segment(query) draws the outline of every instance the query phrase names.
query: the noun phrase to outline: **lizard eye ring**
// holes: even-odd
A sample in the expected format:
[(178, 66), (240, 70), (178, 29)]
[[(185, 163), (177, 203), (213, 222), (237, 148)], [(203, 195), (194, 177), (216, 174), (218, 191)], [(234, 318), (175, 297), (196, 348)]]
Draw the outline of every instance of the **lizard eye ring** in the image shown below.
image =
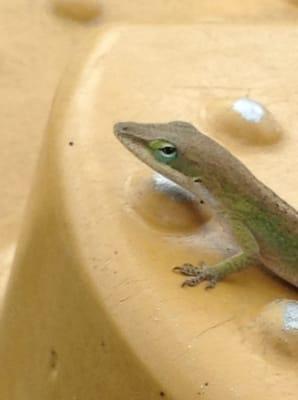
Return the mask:
[(176, 146), (175, 146), (171, 144), (165, 144), (161, 146), (160, 147), (160, 148), (155, 150), (154, 153), (155, 159), (166, 164), (176, 159), (177, 157), (177, 151)]
[(164, 163), (168, 163), (172, 161), (177, 158), (177, 150), (176, 146), (169, 142), (162, 140), (157, 139), (149, 143), (149, 145), (153, 153), (156, 160)]

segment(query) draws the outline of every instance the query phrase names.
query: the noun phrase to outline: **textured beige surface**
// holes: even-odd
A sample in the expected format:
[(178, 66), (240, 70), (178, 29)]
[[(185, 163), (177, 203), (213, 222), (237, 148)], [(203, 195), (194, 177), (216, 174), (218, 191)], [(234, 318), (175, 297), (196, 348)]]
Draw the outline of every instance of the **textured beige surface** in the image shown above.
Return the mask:
[[(8, 248), (14, 248), (20, 228), (25, 201), (28, 194), (40, 147), (40, 141), (44, 131), (55, 89), (70, 55), (76, 54), (76, 44), (85, 41), (85, 35), (94, 30), (103, 22), (122, 22), (139, 23), (143, 22), (186, 23), (198, 22), (202, 20), (212, 21), (216, 24), (232, 18), (233, 23), (250, 20), (253, 28), (256, 21), (265, 23), (269, 37), (271, 28), (268, 22), (284, 24), (296, 21), (298, 14), (297, 4), (293, 1), (279, 0), (254, 1), (247, 3), (240, 3), (234, 0), (228, 0), (224, 2), (206, 1), (201, 2), (193, 1), (149, 2), (145, 1), (127, 2), (117, 0), (101, 1), (98, 6), (102, 9), (98, 20), (94, 23), (82, 24), (75, 21), (59, 18), (54, 12), (54, 5), (65, 2), (59, 0), (36, 2), (29, 5), (27, 0), (16, 0), (12, 2), (3, 0), (0, 5), (0, 16), (1, 46), (0, 53), (2, 69), (0, 74), (1, 90), (1, 107), (0, 120), (2, 131), (0, 138), (1, 157), (0, 162), (1, 189), (0, 204), (0, 231), (6, 234), (1, 235), (0, 249), (3, 259)], [(286, 108), (288, 101), (295, 101), (294, 84), (290, 99), (282, 93), (281, 100)], [(193, 91), (189, 89), (182, 93), (186, 96), (193, 96)], [(292, 81), (281, 72), (284, 79), (290, 85)], [(284, 168), (291, 168), (292, 164), (283, 162)], [(232, 90), (229, 84), (222, 93)], [(271, 65), (270, 74), (275, 67)], [(293, 53), (285, 49), (288, 55)], [(284, 58), (278, 63), (284, 63)], [(284, 47), (284, 42), (279, 44)], [(95, 2), (91, 0), (89, 5)], [(210, 89), (205, 87), (205, 91)]]
[(140, 0), (136, 2), (131, 1), (107, 0), (101, 0), (104, 21), (115, 22), (152, 23), (197, 23), (202, 21), (206, 21), (218, 23), (224, 22), (228, 20), (235, 23), (240, 22), (245, 23), (249, 22), (253, 24), (261, 22), (273, 23), (296, 22), (298, 17), (297, 2), (289, 0), (252, 0), (244, 2), (240, 2), (237, 0), (226, 0), (222, 1), (214, 0), (189, 0), (185, 1), (177, 0)]
[[(131, 196), (138, 198), (138, 185), (132, 185), (134, 175), (142, 173), (145, 181), (150, 178), (151, 172), (122, 148), (112, 135), (112, 123), (124, 119), (165, 121), (179, 118), (199, 123), (200, 108), (218, 86), (230, 84), (246, 88), (252, 82), (262, 82), (263, 102), (270, 102), (270, 87), (278, 100), (277, 87), (283, 85), (282, 95), (292, 95), (293, 83), (286, 88), (286, 83), (296, 62), (293, 52), (288, 58), (288, 71), (276, 49), (262, 57), (270, 42), (278, 43), (286, 38), (290, 47), (297, 42), (297, 28), (272, 28), (269, 36), (266, 28), (251, 29), (240, 26), (202, 26), (198, 27), (113, 27), (86, 41), (87, 50), (78, 51), (62, 82), (55, 102), (42, 152), (38, 175), (26, 215), (26, 225), (22, 234), (8, 289), (0, 327), (0, 358), (6, 367), (0, 370), (0, 394), (8, 400), (81, 398), (88, 399), (153, 399), (157, 398), (196, 399), (201, 396), (207, 399), (297, 399), (297, 359), (273, 344), (262, 351), (263, 336), (253, 329), (257, 315), (266, 304), (277, 298), (298, 298), (294, 290), (260, 270), (252, 269), (237, 275), (210, 293), (201, 289), (183, 290), (179, 287), (180, 277), (170, 272), (170, 267), (186, 260), (194, 262), (202, 258), (211, 262), (222, 256), (222, 231), (212, 219), (195, 233), (185, 234), (184, 230), (165, 233), (158, 225), (158, 219), (148, 222), (131, 203)], [(286, 132), (282, 146), (250, 149), (234, 140), (229, 145), (254, 171), (293, 203), (296, 196), (290, 190), (296, 175), (287, 174), (287, 183), (278, 181), (285, 167), (276, 163), (276, 158), (296, 162), (293, 149), (296, 145), (294, 102), (280, 103), (273, 112)], [(195, 84), (208, 86), (211, 90), (190, 92), (182, 87)], [(238, 66), (245, 56), (249, 74)], [(227, 72), (230, 68), (238, 72), (229, 78)], [(237, 58), (230, 57), (231, 48), (239, 54)], [(276, 67), (273, 72), (268, 66), (267, 60)], [(171, 207), (163, 211), (171, 217)], [(259, 40), (259, 46), (255, 45), (254, 34)], [(219, 43), (222, 51), (215, 51)]]
[(30, 4), (24, 0), (17, 0), (13, 2), (3, 0), (0, 5), (0, 27), (1, 45), (0, 49), (1, 71), (0, 77), (1, 93), (0, 101), (1, 105), (0, 121), (1, 125), (0, 146), (1, 151), (0, 164), (1, 187), (0, 210), (1, 252), (15, 242), (19, 230), (24, 203), (30, 188), (34, 169), (39, 152), (41, 138), (44, 132), (49, 113), (54, 92), (68, 58), (72, 51), (73, 46), (82, 31), (82, 26), (65, 24), (51, 14), (42, 2), (34, 2)]
[[(279, 340), (290, 343), (280, 323), (275, 323), (268, 342), (263, 328), (267, 318), (281, 318), (282, 311), (267, 313), (266, 304), (278, 298), (297, 298), (297, 291), (257, 269), (241, 273), (208, 294), (201, 288), (183, 291), (179, 286), (182, 278), (171, 273), (171, 267), (184, 261), (217, 260), (232, 243), (216, 223), (187, 200), (178, 202), (154, 189), (151, 171), (123, 149), (112, 136), (112, 124), (118, 120), (159, 121), (182, 119), (193, 122), (228, 147), (252, 169), (255, 174), (295, 207), (297, 203), (297, 55), (294, 51), (298, 37), (296, 25), (297, 9), (293, 2), (272, 0), (239, 4), (234, 1), (216, 2), (133, 2), (102, 1), (99, 19), (89, 23), (58, 17), (51, 1), (31, 4), (24, 0), (0, 3), (1, 37), (1, 156), (0, 161), (1, 183), (0, 210), (1, 250), (0, 293), (3, 303), (0, 330), (0, 398), (7, 400), (71, 400), (167, 398), (183, 399), (297, 399), (297, 357), (291, 346), (282, 352)], [(213, 101), (248, 95), (268, 107), (282, 129), (280, 142), (267, 146), (246, 146), (234, 136), (224, 136), (206, 115), (207, 106)], [(100, 27), (105, 22), (185, 23), (179, 26)], [(39, 151), (57, 85), (61, 81), (40, 156)], [(23, 210), (35, 168), (38, 176), (24, 215)], [(6, 285), (16, 244), (18, 248), (12, 271), (10, 285)], [(21, 222), (25, 226), (17, 241)], [(190, 22), (206, 22), (186, 27)]]

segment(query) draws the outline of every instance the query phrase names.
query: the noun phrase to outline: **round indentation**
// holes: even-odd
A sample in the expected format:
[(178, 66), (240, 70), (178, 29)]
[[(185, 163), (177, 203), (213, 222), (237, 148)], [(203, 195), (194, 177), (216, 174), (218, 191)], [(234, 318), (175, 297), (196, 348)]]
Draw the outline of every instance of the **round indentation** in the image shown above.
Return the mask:
[(84, 21), (95, 19), (100, 13), (100, 8), (98, 0), (52, 0), (52, 2), (55, 12), (60, 15), (66, 17)]
[(147, 222), (156, 228), (176, 233), (179, 232), (183, 233), (192, 232), (196, 230), (210, 219), (211, 215), (209, 209), (194, 199), (193, 195), (184, 190), (179, 186), (160, 175), (156, 174), (153, 179), (144, 178), (144, 176), (134, 176), (130, 181), (128, 194), (131, 207)]
[(242, 141), (247, 144), (252, 145), (268, 145), (273, 144), (280, 140), (282, 133), (282, 129), (268, 109), (260, 103), (254, 100), (245, 97), (236, 99), (216, 99), (207, 104), (205, 111), (205, 116), (209, 131), (218, 136), (226, 135)]
[(266, 341), (267, 344), (271, 344), (271, 347), (277, 350), (282, 351), (286, 354), (294, 357), (298, 357), (298, 301), (290, 300), (278, 300), (271, 303), (265, 307), (259, 316), (256, 322), (256, 327), (259, 333)]

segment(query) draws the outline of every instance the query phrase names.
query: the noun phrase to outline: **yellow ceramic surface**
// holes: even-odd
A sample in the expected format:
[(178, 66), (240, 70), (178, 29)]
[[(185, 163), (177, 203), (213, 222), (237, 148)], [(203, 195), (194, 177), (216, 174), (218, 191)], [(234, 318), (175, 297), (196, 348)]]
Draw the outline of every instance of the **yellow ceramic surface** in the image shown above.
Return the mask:
[[(220, 19), (194, 25), (189, 13), (194, 2), (175, 3), (172, 18), (164, 4), (148, 6), (143, 2), (134, 8), (126, 2), (102, 2), (102, 15), (95, 22), (57, 16), (53, 2), (28, 8), (28, 2), (21, 1), (1, 6), (6, 17), (6, 34), (2, 36), (6, 90), (2, 94), (2, 191), (2, 247), (0, 347), (0, 398), (7, 400), (180, 399), (270, 400), (275, 399), (295, 400), (298, 392), (297, 336), (294, 329), (285, 329), (285, 319), (293, 303), (275, 302), (278, 298), (298, 299), (295, 290), (261, 270), (254, 268), (241, 273), (208, 292), (202, 288), (180, 289), (181, 277), (170, 272), (173, 266), (183, 262), (216, 261), (235, 245), (211, 215), (205, 215), (188, 199), (177, 201), (156, 188), (152, 172), (122, 148), (112, 134), (113, 123), (122, 120), (151, 121), (161, 122), (180, 119), (192, 122), (206, 131), (210, 123), (203, 112), (212, 99), (249, 96), (269, 108), (281, 130), (280, 140), (267, 146), (247, 145), (234, 136), (220, 138), (256, 175), (292, 205), (298, 208), (296, 183), (297, 160), (296, 76), (298, 57), (294, 50), (298, 39), (298, 28), (290, 23), (297, 13), (295, 3), (268, 1), (261, 6), (256, 2), (246, 10), (249, 17), (265, 23), (241, 24), (245, 8), (228, 1), (218, 9), (212, 5), (193, 6), (197, 20)], [(166, 25), (120, 25), (104, 26), (103, 22), (153, 22), (156, 14)], [(36, 174), (25, 212), (21, 215), (34, 170)], [(277, 19), (276, 9), (282, 10), (283, 25), (267, 23)], [(40, 140), (49, 114), (49, 121), (40, 147)], [(184, 26), (173, 24), (181, 21), (185, 12)], [(11, 264), (15, 246), (17, 256)], [(24, 227), (18, 236), (21, 220)]]

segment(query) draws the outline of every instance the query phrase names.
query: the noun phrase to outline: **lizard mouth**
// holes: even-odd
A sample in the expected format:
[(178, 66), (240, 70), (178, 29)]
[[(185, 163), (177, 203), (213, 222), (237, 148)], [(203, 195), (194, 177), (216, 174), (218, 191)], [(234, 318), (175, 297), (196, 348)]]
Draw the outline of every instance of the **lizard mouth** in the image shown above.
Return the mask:
[(134, 131), (133, 127), (133, 123), (127, 122), (119, 122), (114, 125), (113, 130), (115, 135), (119, 140), (125, 144), (129, 142), (141, 141), (141, 138), (138, 137)]
[(122, 144), (130, 150), (132, 151), (134, 146), (134, 143), (137, 139), (133, 137), (133, 133), (131, 132), (130, 131), (128, 124), (124, 122), (120, 122), (115, 124), (113, 129), (115, 135)]
[(120, 139), (122, 135), (129, 134), (129, 127), (127, 123), (123, 122), (119, 122), (114, 125), (114, 132), (116, 136)]
[(191, 192), (193, 188), (191, 187), (185, 187), (185, 177), (182, 173), (166, 164), (158, 162), (153, 156), (151, 151), (148, 149), (147, 142), (146, 138), (140, 137), (137, 132), (135, 132), (134, 126), (135, 124), (127, 122), (121, 122), (114, 125), (114, 133), (118, 140), (136, 157), (141, 160), (158, 173), (174, 182), (178, 185), (185, 188)]
[(129, 127), (130, 123), (121, 122), (114, 124), (114, 133), (115, 135), (118, 139), (125, 147), (139, 158), (145, 160), (147, 159), (146, 154), (148, 153), (145, 147), (145, 140), (139, 137), (135, 136), (130, 126)]

